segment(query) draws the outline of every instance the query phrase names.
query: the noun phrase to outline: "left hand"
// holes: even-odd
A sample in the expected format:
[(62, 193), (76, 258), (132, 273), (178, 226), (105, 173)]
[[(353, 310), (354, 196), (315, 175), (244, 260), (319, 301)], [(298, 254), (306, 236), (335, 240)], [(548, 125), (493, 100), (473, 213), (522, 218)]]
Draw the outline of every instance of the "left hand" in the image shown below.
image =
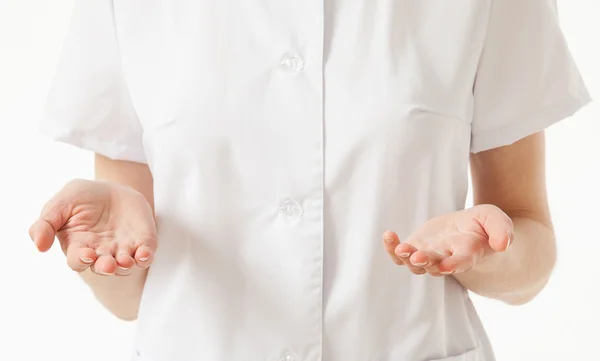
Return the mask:
[(501, 209), (492, 205), (479, 205), (471, 208), (436, 217), (427, 222), (414, 232), (405, 240), (401, 242), (396, 232), (386, 231), (383, 236), (385, 248), (397, 265), (405, 265), (415, 274), (429, 274), (437, 276), (468, 272), (485, 260), (497, 253), (507, 251), (514, 237), (514, 230), (512, 221)]

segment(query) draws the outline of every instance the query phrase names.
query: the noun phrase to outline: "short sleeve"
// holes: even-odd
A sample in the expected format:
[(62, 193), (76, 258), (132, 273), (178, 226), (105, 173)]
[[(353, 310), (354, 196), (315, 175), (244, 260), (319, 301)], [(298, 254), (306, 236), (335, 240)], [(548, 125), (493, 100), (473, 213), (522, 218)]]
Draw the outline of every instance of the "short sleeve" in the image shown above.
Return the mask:
[(547, 128), (554, 123), (571, 116), (590, 101), (590, 97), (569, 50), (564, 36), (560, 28), (556, 4), (556, 0), (494, 0), (488, 27), (487, 34), (474, 86), (474, 115), (472, 125), (471, 149), (473, 153), (511, 144), (525, 137)]
[(145, 163), (145, 158), (142, 142), (142, 130), (131, 102), (121, 67), (119, 48), (115, 26), (112, 0), (76, 1), (74, 10), (56, 73), (53, 79), (45, 108), (39, 124), (40, 131), (55, 140), (71, 144), (100, 154), (115, 160), (124, 160)]

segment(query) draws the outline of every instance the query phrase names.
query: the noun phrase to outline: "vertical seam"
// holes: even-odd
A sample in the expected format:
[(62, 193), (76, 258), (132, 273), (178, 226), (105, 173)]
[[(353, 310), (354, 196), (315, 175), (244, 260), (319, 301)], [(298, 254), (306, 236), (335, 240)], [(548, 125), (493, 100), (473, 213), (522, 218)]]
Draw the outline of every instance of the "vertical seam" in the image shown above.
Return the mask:
[(321, 103), (321, 173), (322, 171), (321, 180), (321, 265), (321, 320), (320, 355), (320, 360), (323, 361), (325, 322), (325, 294), (324, 296), (325, 284), (325, 204), (326, 200), (325, 195), (325, 185), (326, 167), (325, 163), (326, 159), (325, 154), (325, 141), (326, 137), (325, 126), (325, 39), (326, 33), (325, 29), (326, 7), (326, 0), (322, 0), (321, 19)]

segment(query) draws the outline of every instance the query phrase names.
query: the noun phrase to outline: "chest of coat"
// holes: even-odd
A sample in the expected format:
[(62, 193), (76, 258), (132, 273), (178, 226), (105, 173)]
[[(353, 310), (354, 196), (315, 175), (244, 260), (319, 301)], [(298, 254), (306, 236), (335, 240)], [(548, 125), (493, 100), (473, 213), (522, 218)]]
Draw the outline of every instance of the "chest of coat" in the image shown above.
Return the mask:
[(462, 0), (449, 2), (435, 0), (294, 2), (264, 1), (250, 5), (242, 1), (171, 1), (153, 0), (153, 4), (139, 1), (116, 1), (115, 12), (124, 73), (133, 103), (144, 129), (151, 132), (171, 123), (188, 131), (198, 130), (198, 136), (225, 134), (247, 127), (271, 129), (278, 134), (287, 130), (297, 134), (305, 131), (315, 133), (322, 126), (336, 132), (338, 128), (362, 134), (389, 132), (396, 122), (416, 112), (425, 111), (469, 122), (472, 110), (472, 89), (489, 11), (489, 1)]

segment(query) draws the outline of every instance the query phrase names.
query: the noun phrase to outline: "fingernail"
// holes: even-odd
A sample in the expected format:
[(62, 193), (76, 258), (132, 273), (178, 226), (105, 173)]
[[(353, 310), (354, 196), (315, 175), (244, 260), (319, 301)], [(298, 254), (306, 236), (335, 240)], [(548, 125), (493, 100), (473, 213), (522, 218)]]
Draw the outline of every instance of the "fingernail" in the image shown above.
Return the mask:
[(424, 262), (426, 263), (413, 263), (414, 266), (424, 266), (428, 263)]
[(506, 249), (508, 249), (511, 245), (513, 241), (513, 239), (511, 238), (513, 238), (511, 233), (509, 231), (508, 236), (508, 240)]
[(397, 256), (404, 258), (409, 257), (410, 253), (401, 253), (396, 255), (399, 255)]
[(138, 260), (142, 262), (144, 262), (148, 260), (150, 258), (148, 257), (139, 257)]
[(132, 273), (132, 269), (130, 268), (126, 268), (119, 266), (118, 269), (120, 270), (120, 274), (123, 275), (130, 275), (128, 274)]
[(446, 271), (444, 272), (440, 272), (440, 274), (445, 275), (449, 275), (453, 274), (453, 271)]
[(384, 239), (386, 243), (390, 244), (393, 243), (394, 239), (393, 241), (393, 238), (389, 237), (387, 237)]
[(80, 259), (83, 263), (88, 264), (89, 264), (93, 263), (93, 259), (86, 257), (81, 257)]

